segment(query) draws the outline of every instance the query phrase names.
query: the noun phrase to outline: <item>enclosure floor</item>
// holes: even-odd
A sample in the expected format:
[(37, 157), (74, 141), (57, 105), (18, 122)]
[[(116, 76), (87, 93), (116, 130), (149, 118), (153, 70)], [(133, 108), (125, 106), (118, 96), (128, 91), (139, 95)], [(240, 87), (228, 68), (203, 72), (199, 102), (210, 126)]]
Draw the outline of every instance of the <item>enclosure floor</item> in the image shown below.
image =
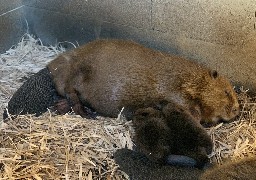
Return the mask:
[[(34, 39), (31, 35), (25, 34), (19, 43), (5, 53), (0, 55), (0, 112), (3, 112), (3, 109), (7, 107), (7, 104), (12, 95), (22, 84), (28, 77), (37, 72), (44, 67), (60, 53), (65, 51), (63, 48), (55, 46), (49, 47), (42, 45), (43, 43), (38, 39)], [(238, 96), (242, 109), (239, 117), (234, 122), (226, 124), (219, 124), (214, 127), (208, 128), (207, 130), (214, 143), (214, 149), (210, 157), (212, 162), (216, 162), (220, 164), (227, 159), (240, 159), (247, 156), (256, 155), (256, 111), (255, 113), (256, 103), (255, 99), (248, 96), (246, 91), (241, 88), (241, 92)], [(117, 136), (110, 132), (103, 136), (107, 139), (110, 137), (120, 143), (119, 148), (126, 147), (128, 142), (130, 150), (132, 147), (132, 125), (113, 120), (106, 119), (103, 117), (98, 118), (103, 122), (107, 122), (111, 124), (112, 130), (114, 128), (116, 132), (124, 132), (129, 134), (124, 137), (124, 134)], [(71, 115), (65, 115), (66, 120), (70, 118), (70, 122), (77, 124), (82, 123), (80, 117)], [(2, 122), (2, 115), (0, 116), (1, 126), (1, 130), (6, 129), (5, 123)], [(94, 128), (108, 127), (106, 124), (103, 123)], [(29, 119), (25, 118), (27, 123), (34, 122), (33, 118)], [(90, 124), (90, 121), (86, 121), (86, 126)], [(111, 157), (113, 152), (112, 150), (108, 155)], [(113, 142), (112, 146), (116, 146), (116, 142)], [(100, 129), (94, 130), (96, 132)], [(97, 161), (92, 163), (98, 163)], [(116, 168), (118, 166), (112, 166)], [(94, 125), (90, 126), (94, 127)]]

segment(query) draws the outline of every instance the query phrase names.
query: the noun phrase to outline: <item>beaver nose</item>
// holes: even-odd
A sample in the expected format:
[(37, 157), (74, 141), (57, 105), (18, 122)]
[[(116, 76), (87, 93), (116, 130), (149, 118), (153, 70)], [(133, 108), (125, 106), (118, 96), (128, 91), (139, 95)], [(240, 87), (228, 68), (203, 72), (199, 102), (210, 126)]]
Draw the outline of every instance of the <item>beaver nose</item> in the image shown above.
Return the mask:
[(239, 107), (235, 107), (232, 109), (232, 113), (235, 115), (238, 115), (240, 110)]

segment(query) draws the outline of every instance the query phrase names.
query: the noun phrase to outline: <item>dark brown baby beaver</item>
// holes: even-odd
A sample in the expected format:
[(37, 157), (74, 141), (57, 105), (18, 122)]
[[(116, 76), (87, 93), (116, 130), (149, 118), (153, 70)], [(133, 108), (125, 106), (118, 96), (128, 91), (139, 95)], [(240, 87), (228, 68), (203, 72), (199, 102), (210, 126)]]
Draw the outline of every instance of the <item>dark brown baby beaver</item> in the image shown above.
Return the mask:
[(128, 149), (119, 149), (114, 153), (114, 157), (116, 162), (119, 166), (121, 170), (125, 172), (129, 177), (132, 180), (198, 180), (199, 176), (202, 174), (203, 170), (197, 168), (185, 167), (174, 166), (158, 164), (151, 161), (142, 154), (137, 151), (133, 151)]
[(137, 180), (172, 180), (199, 180), (197, 179), (204, 180), (256, 180), (256, 156), (249, 157), (233, 162), (228, 163), (224, 163), (223, 165), (212, 168), (205, 171), (196, 168), (182, 167), (163, 165), (158, 164), (148, 160), (144, 155), (139, 153), (140, 152), (133, 151), (126, 149), (121, 149), (116, 151), (114, 155), (116, 161), (120, 167), (122, 171), (123, 171), (129, 175), (130, 179)]
[(53, 81), (58, 92), (61, 96), (65, 96), (69, 100), (74, 111), (82, 116), (86, 116), (81, 105), (86, 104), (100, 114), (104, 116), (116, 117), (123, 106), (124, 107), (126, 116), (130, 119), (137, 108), (149, 107), (153, 104), (159, 104), (172, 101), (187, 110), (194, 106), (198, 107), (198, 113), (201, 117), (199, 121), (209, 123), (215, 123), (220, 119), (228, 121), (236, 116), (239, 111), (239, 107), (236, 95), (229, 81), (217, 73), (186, 59), (147, 48), (141, 45), (131, 41), (121, 40), (97, 40), (60, 55), (47, 66), (51, 74)]
[(215, 167), (206, 171), (202, 176), (200, 179), (201, 180), (219, 180), (217, 179), (226, 180), (236, 180), (234, 179), (241, 180), (256, 180), (256, 156), (252, 156), (254, 157), (247, 157), (243, 159), (232, 162), (228, 162), (223, 164), (223, 165)]
[[(134, 116), (133, 122), (135, 130), (135, 143), (143, 154), (144, 154), (151, 160), (162, 164), (183, 165), (186, 158), (181, 156), (185, 156), (192, 158), (192, 163), (194, 158), (197, 163), (191, 165), (201, 168), (208, 162), (208, 158), (207, 154), (211, 154), (213, 144), (211, 139), (206, 131), (190, 112), (186, 111), (183, 107), (175, 105), (176, 104), (168, 103), (161, 111), (151, 107), (147, 108), (142, 108), (137, 110)], [(177, 159), (177, 156), (171, 157), (169, 155), (181, 155), (176, 164), (170, 161)], [(189, 161), (186, 163), (191, 164)]]

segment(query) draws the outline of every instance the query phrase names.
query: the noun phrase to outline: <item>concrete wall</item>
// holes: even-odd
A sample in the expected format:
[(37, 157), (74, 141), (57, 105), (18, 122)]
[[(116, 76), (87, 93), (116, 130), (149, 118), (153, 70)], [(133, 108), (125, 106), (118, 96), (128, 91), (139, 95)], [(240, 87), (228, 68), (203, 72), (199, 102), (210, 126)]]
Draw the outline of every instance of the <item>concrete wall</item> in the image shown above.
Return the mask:
[(23, 12), (23, 5), (21, 0), (1, 0), (0, 3), (0, 49), (0, 53), (3, 52), (8, 49), (13, 45), (17, 43), (26, 30), (24, 13)]
[(82, 44), (97, 38), (113, 38), (132, 39), (145, 45), (150, 47), (184, 56), (217, 70), (228, 77), (236, 84), (243, 85), (247, 88), (256, 90), (256, 24), (256, 0), (180, 0), (22, 0), (28, 23), (31, 32), (39, 37), (46, 43), (53, 44), (59, 41), (66, 41), (77, 42)]

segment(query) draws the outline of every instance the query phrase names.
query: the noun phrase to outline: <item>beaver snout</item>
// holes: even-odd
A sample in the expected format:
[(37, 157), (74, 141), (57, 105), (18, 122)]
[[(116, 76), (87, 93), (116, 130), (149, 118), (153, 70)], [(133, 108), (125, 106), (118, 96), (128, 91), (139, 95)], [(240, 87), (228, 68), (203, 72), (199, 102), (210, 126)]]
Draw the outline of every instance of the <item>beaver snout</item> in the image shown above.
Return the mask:
[(240, 111), (240, 108), (238, 104), (236, 107), (233, 107), (232, 112), (235, 118), (239, 113)]
[(215, 125), (219, 123), (223, 122), (225, 123), (234, 121), (239, 114), (240, 110), (240, 108), (238, 104), (238, 102), (237, 105), (232, 106), (234, 107), (224, 107), (224, 110), (221, 111), (214, 116), (207, 120), (204, 120), (203, 122), (208, 124), (209, 125)]
[(234, 121), (239, 114), (240, 110), (240, 109), (239, 105), (234, 106), (231, 110), (230, 113), (227, 117), (220, 117), (220, 120), (218, 121), (223, 122), (230, 122)]

